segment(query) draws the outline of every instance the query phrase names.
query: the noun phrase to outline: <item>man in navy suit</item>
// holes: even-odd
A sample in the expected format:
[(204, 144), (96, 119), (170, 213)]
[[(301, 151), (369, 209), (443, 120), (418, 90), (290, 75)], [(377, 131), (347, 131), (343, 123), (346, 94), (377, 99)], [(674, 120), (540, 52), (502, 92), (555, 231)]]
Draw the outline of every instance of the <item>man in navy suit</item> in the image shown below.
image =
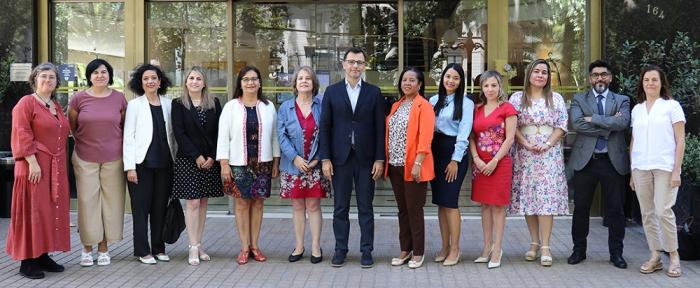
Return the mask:
[(354, 182), (358, 211), (358, 215), (361, 232), (361, 267), (369, 268), (375, 265), (371, 254), (373, 249), (374, 227), (373, 204), (375, 181), (383, 175), (385, 155), (385, 101), (379, 88), (363, 81), (361, 77), (365, 69), (365, 54), (362, 49), (353, 47), (346, 52), (342, 63), (345, 74), (345, 79), (328, 87), (324, 93), (320, 126), (320, 141), (319, 150), (324, 176), (332, 181), (334, 192), (334, 214), (333, 227), (336, 240), (335, 251), (331, 264), (335, 267), (343, 267), (348, 250), (348, 242), (350, 225), (349, 218), (350, 199)]

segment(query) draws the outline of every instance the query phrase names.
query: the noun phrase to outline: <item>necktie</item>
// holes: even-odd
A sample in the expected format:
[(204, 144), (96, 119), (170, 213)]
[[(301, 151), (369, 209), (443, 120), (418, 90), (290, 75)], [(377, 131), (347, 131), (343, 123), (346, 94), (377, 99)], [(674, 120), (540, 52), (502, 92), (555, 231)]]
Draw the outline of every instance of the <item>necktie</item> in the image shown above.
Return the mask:
[[(606, 147), (607, 140), (602, 136), (598, 136), (595, 147), (595, 150), (600, 151), (605, 149)], [(602, 115), (606, 114), (604, 112), (603, 104), (602, 102), (604, 98), (603, 95), (598, 95), (597, 98), (597, 104), (598, 114)]]

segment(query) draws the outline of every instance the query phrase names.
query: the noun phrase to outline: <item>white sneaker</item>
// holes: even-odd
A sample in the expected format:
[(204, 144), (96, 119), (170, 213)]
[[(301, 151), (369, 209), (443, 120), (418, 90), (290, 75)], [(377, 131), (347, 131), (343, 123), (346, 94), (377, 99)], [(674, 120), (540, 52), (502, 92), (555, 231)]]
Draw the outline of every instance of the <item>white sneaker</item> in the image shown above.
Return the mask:
[(166, 254), (162, 253), (163, 254), (159, 254), (155, 255), (156, 259), (159, 261), (168, 262), (170, 261), (170, 257)]
[(83, 250), (82, 249), (81, 256), (80, 266), (85, 267), (89, 267), (94, 265), (94, 260), (92, 256), (91, 252), (86, 252)]
[(97, 265), (99, 266), (103, 266), (110, 265), (111, 263), (111, 258), (109, 254), (109, 252), (99, 252), (98, 250)]
[(154, 265), (157, 263), (155, 258), (153, 256), (149, 255), (141, 257), (138, 257), (138, 259), (141, 263), (150, 265)]

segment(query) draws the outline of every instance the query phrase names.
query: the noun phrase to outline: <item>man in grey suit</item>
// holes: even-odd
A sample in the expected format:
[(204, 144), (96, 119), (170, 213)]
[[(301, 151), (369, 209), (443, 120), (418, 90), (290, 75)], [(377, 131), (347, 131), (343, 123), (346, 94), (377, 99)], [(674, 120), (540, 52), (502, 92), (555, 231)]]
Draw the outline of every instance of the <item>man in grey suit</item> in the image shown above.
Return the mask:
[(574, 170), (574, 209), (572, 225), (573, 253), (568, 259), (568, 264), (576, 264), (586, 259), (587, 238), (589, 230), (589, 213), (596, 187), (600, 182), (605, 204), (604, 211), (609, 232), (608, 243), (611, 263), (616, 267), (624, 269), (628, 265), (622, 256), (625, 231), (624, 198), (626, 187), (625, 175), (630, 173), (630, 164), (626, 134), (630, 121), (630, 97), (611, 92), (608, 87), (613, 77), (609, 64), (601, 60), (597, 60), (589, 65), (589, 78), (592, 88), (589, 92), (575, 94), (571, 107), (571, 116), (573, 129), (576, 133), (576, 137), (568, 164)]

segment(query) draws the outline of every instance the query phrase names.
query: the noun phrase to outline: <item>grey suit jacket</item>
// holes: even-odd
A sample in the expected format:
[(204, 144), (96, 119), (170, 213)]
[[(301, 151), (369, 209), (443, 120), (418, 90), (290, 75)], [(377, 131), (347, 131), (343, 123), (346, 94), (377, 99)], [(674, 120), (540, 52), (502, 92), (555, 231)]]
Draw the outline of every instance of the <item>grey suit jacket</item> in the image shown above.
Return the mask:
[[(627, 130), (630, 124), (630, 101), (628, 96), (617, 94), (609, 91), (605, 104), (605, 115), (598, 114), (596, 95), (590, 90), (584, 93), (579, 93), (574, 96), (571, 106), (571, 118), (573, 129), (577, 133), (568, 164), (570, 169), (578, 171), (584, 168), (592, 157), (598, 136), (604, 136), (607, 140), (608, 155), (617, 173), (624, 175), (630, 173), (630, 164), (627, 139)], [(584, 117), (593, 117), (591, 122), (584, 121)], [(614, 116), (619, 112), (620, 116)]]

